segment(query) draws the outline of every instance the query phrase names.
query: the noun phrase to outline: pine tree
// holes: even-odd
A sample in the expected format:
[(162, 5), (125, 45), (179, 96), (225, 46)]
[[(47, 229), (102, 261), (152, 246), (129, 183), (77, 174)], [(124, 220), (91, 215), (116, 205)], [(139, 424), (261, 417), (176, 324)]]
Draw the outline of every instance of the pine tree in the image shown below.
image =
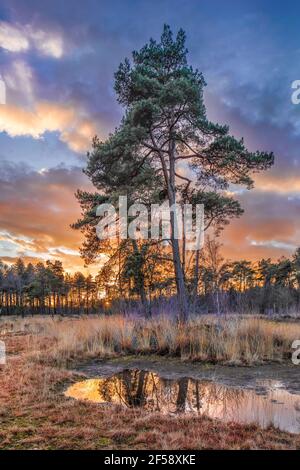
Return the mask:
[[(228, 188), (230, 183), (241, 184), (251, 189), (253, 183), (250, 172), (264, 170), (273, 165), (273, 154), (261, 152), (250, 153), (245, 147), (243, 140), (237, 140), (229, 134), (228, 127), (208, 122), (203, 97), (205, 82), (201, 73), (188, 65), (184, 31), (180, 30), (174, 40), (169, 26), (165, 26), (159, 43), (152, 39), (139, 51), (133, 51), (132, 62), (127, 59), (120, 65), (115, 77), (115, 88), (118, 100), (125, 110), (122, 122), (105, 143), (95, 139), (92, 153), (88, 157), (86, 172), (97, 189), (106, 194), (114, 189), (126, 188), (134, 183), (145, 184), (145, 173), (160, 178), (161, 191), (165, 194), (171, 208), (179, 200), (184, 186), (189, 187), (192, 182), (178, 171), (179, 164), (184, 164), (192, 169), (195, 176), (193, 184), (215, 190)], [(180, 311), (180, 321), (185, 321), (188, 314), (188, 302), (186, 285), (180, 254), (179, 242), (175, 235), (176, 213), (171, 210), (171, 240), (172, 254)]]

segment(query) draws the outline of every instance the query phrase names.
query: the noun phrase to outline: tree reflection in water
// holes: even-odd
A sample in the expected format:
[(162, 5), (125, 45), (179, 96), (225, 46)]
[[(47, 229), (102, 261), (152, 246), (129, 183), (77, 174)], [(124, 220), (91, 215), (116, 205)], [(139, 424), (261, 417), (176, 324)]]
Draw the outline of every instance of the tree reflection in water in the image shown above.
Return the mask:
[(211, 405), (221, 401), (223, 405), (223, 408), (226, 412), (226, 402), (234, 400), (236, 404), (243, 397), (244, 391), (239, 389), (235, 389), (227, 388), (212, 382), (201, 382), (185, 377), (174, 380), (162, 378), (152, 372), (141, 370), (126, 370), (114, 376), (99, 380), (98, 388), (99, 398), (104, 402), (117, 403), (125, 405), (130, 408), (135, 407), (142, 407), (152, 411), (157, 411), (178, 413), (187, 412), (201, 412), (204, 400), (206, 409)]
[(299, 420), (300, 412), (299, 395), (290, 393), (282, 388), (280, 382), (272, 380), (260, 380), (256, 382), (260, 390), (265, 390), (263, 395), (254, 389), (250, 389), (230, 387), (206, 380), (197, 380), (185, 377), (180, 377), (176, 379), (162, 378), (155, 373), (143, 370), (125, 370), (111, 377), (87, 380), (71, 385), (65, 393), (69, 397), (101, 403), (107, 403), (120, 404), (129, 408), (138, 407), (143, 408), (148, 411), (152, 411), (164, 413), (192, 413), (201, 414), (227, 421), (232, 421), (244, 423), (257, 423), (264, 427), (273, 424), (281, 429), (293, 432), (300, 433), (300, 424)]

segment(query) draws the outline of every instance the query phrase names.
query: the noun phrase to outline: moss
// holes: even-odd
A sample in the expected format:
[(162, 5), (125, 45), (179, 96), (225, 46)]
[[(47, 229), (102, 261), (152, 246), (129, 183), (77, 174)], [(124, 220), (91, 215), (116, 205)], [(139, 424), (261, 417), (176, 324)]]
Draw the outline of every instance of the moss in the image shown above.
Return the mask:
[(105, 437), (101, 437), (98, 442), (98, 443), (101, 447), (104, 446), (108, 446), (112, 444), (112, 439)]

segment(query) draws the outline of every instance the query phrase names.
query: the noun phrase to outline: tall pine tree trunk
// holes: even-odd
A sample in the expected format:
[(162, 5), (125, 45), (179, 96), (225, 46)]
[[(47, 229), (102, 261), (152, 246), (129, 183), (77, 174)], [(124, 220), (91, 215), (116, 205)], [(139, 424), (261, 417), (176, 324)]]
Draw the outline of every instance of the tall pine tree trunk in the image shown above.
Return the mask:
[(177, 214), (175, 209), (176, 205), (175, 175), (175, 140), (171, 138), (169, 146), (169, 160), (170, 168), (169, 172), (170, 176), (168, 183), (168, 194), (170, 206), (174, 208), (171, 212), (170, 216), (171, 226), (171, 240), (173, 256), (173, 260), (176, 282), (180, 312), (180, 322), (186, 322), (188, 315), (188, 300), (184, 276), (184, 274), (180, 257), (180, 252), (179, 241), (176, 235), (178, 234), (178, 227)]

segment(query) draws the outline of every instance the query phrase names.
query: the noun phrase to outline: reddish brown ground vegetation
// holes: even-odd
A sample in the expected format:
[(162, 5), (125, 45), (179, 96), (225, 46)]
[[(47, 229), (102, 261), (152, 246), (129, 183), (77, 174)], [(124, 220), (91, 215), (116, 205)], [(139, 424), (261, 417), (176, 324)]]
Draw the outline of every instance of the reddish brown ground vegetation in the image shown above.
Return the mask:
[(40, 363), (37, 347), (38, 343), (46, 351), (49, 346), (48, 342), (37, 342), (29, 333), (17, 334), (7, 333), (5, 337), (8, 354), (8, 362), (6, 366), (0, 366), (0, 449), (7, 449), (220, 449), (300, 449), (300, 436), (288, 434), (271, 428), (263, 430), (254, 425), (226, 424), (203, 417), (179, 416), (168, 416), (156, 414), (148, 414), (140, 410), (125, 409), (118, 407), (108, 407), (66, 398), (62, 392), (69, 382), (78, 380), (78, 376), (65, 369), (52, 366), (44, 362)]

